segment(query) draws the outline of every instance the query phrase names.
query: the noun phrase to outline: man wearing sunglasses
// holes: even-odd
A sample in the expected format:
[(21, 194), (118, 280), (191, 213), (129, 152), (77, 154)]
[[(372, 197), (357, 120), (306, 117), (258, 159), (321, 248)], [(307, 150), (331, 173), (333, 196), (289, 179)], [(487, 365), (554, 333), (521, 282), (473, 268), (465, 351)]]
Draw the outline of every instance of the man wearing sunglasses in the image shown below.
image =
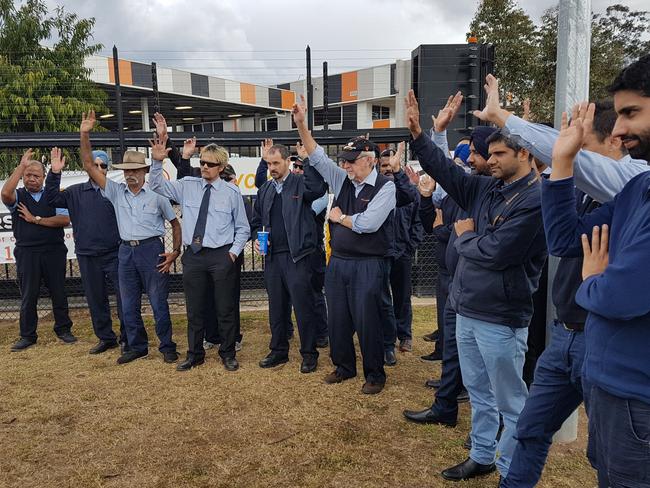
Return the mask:
[[(54, 148), (51, 153), (51, 168), (45, 183), (45, 198), (51, 206), (68, 209), (74, 232), (75, 249), (83, 286), (91, 317), (94, 332), (99, 342), (89, 350), (90, 354), (99, 354), (117, 347), (118, 340), (112, 328), (111, 310), (108, 298), (108, 283), (112, 284), (116, 294), (118, 316), (120, 321), (120, 343), (126, 346), (127, 342), (124, 326), (119, 288), (118, 271), (118, 251), (121, 241), (114, 208), (99, 185), (89, 178), (87, 182), (72, 185), (64, 189), (60, 188), (62, 171), (65, 165), (65, 157), (61, 157), (61, 150)], [(103, 151), (92, 151), (93, 164), (106, 176), (109, 163), (108, 155)]]
[(171, 182), (164, 179), (162, 172), (162, 162), (172, 150), (166, 146), (168, 136), (165, 134), (150, 141), (152, 149), (152, 166), (149, 183), (154, 191), (181, 204), (183, 218), (182, 227), (184, 250), (182, 259), (183, 269), (183, 284), (185, 293), (188, 323), (188, 351), (186, 360), (177, 366), (177, 371), (186, 371), (204, 363), (205, 355), (203, 344), (205, 333), (206, 288), (211, 281), (214, 288), (213, 298), (218, 320), (218, 330), (221, 341), (219, 353), (226, 371), (235, 371), (240, 367), (236, 359), (235, 344), (238, 332), (235, 288), (237, 284), (237, 261), (251, 233), (241, 194), (236, 186), (225, 182), (221, 176), (228, 163), (229, 154), (227, 150), (215, 144), (210, 144), (202, 148), (200, 154), (201, 178), (190, 176)]

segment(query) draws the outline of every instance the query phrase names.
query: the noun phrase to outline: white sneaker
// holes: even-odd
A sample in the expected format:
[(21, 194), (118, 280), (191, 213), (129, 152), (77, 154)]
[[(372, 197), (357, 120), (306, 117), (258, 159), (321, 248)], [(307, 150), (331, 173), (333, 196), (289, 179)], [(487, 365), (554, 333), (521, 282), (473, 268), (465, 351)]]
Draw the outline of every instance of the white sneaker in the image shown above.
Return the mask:
[(212, 343), (206, 340), (203, 341), (203, 346), (204, 350), (208, 350), (213, 348), (219, 345), (219, 344)]
[(242, 347), (242, 342), (236, 341), (235, 346), (235, 351), (241, 351)]

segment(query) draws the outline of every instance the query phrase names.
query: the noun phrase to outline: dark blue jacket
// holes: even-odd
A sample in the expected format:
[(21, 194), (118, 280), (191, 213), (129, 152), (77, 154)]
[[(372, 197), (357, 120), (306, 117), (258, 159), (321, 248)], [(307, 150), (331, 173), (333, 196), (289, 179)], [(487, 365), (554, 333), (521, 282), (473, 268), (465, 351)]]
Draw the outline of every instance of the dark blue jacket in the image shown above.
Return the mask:
[(542, 224), (539, 179), (533, 170), (525, 177), (507, 186), (494, 178), (468, 174), (451, 160), (423, 133), (411, 144), (423, 169), (438, 182), (475, 223), (476, 231), (464, 233), (453, 242), (459, 258), (449, 296), (451, 306), (458, 314), (479, 320), (512, 327), (527, 327), (533, 312), (532, 294), (537, 289), (541, 272), (547, 256)]
[(46, 177), (44, 198), (52, 207), (68, 209), (74, 233), (75, 251), (76, 255), (98, 256), (117, 250), (121, 242), (116, 220), (114, 207), (109, 200), (102, 196), (101, 192), (92, 187), (90, 180), (84, 183), (76, 184), (60, 191), (61, 175), (50, 171)]
[(405, 255), (412, 256), (422, 240), (423, 236), (423, 231), (419, 216), (419, 194), (416, 187), (412, 184), (404, 171), (400, 171), (386, 176), (394, 182), (396, 189), (396, 208), (393, 217), (393, 228), (392, 233), (393, 241), (390, 246), (387, 256), (392, 258), (397, 259)]
[[(312, 202), (322, 196), (327, 190), (327, 184), (317, 171), (306, 164), (304, 175), (297, 175), (290, 172), (284, 182), (281, 194), (282, 202), (282, 211), (291, 257), (296, 262), (320, 248), (319, 233), (317, 228), (316, 217), (311, 207)], [(272, 244), (271, 209), (276, 192), (273, 182), (269, 179), (258, 191), (253, 210), (253, 218), (251, 224), (251, 235), (255, 236), (263, 227), (270, 232), (269, 256), (272, 256), (273, 248)]]
[(582, 233), (591, 236), (593, 226), (609, 225), (609, 264), (602, 274), (590, 276), (580, 286), (576, 295), (576, 303), (588, 311), (585, 329), (585, 355), (583, 377), (587, 382), (621, 398), (638, 400), (650, 404), (650, 246), (650, 172), (634, 177), (613, 200), (581, 217), (577, 214), (573, 178), (543, 182), (543, 216), (550, 253), (559, 256), (578, 257), (582, 253), (581, 238)]
[(460, 219), (466, 218), (465, 212), (447, 195), (441, 200), (440, 207), (443, 218), (443, 224), (433, 227), (435, 219), (436, 210), (431, 197), (422, 197), (420, 201), (420, 215), (425, 231), (434, 235), (436, 239), (436, 258), (439, 268), (439, 272), (445, 273), (453, 276), (457, 265), (459, 256), (455, 249), (453, 243), (456, 237), (453, 224)]

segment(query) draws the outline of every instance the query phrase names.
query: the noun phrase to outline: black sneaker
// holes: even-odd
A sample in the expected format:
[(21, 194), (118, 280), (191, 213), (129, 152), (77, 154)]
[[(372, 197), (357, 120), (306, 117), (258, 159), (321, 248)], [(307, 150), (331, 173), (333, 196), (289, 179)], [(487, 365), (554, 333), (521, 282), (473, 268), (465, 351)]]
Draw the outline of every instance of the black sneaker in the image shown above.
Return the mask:
[(36, 344), (36, 341), (33, 341), (25, 338), (21, 338), (15, 342), (11, 347), (11, 352), (15, 352), (24, 350)]
[(69, 331), (58, 335), (58, 338), (63, 342), (67, 344), (71, 344), (77, 342), (77, 338), (70, 332)]
[(164, 352), (162, 353), (163, 357), (165, 363), (173, 363), (177, 362), (179, 358), (179, 354), (175, 351), (167, 351), (169, 352)]
[(140, 351), (130, 350), (121, 355), (117, 360), (117, 364), (125, 364), (133, 361), (140, 358), (146, 357), (148, 354), (148, 350)]

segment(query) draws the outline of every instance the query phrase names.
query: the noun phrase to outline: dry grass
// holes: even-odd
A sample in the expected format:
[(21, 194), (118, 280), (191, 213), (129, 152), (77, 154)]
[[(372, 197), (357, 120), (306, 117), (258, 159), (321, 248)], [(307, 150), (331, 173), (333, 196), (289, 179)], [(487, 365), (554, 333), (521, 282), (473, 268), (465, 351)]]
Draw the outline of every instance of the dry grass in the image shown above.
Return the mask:
[[(244, 348), (239, 355), (241, 370), (227, 374), (211, 350), (204, 366), (187, 373), (178, 373), (153, 350), (148, 358), (122, 367), (115, 364), (116, 350), (100, 356), (88, 356), (87, 351), (94, 342), (87, 316), (77, 316), (75, 330), (81, 341), (69, 347), (55, 341), (49, 323), (44, 319), (39, 328), (41, 335), (38, 345), (23, 353), (7, 352), (18, 328), (14, 323), (0, 326), (0, 452), (0, 487), (11, 487), (425, 487), (456, 486), (443, 481), (438, 471), (466, 458), (462, 443), (470, 425), (468, 405), (461, 406), (460, 425), (454, 429), (409, 424), (402, 419), (400, 410), (430, 405), (431, 393), (423, 387), (423, 380), (439, 373), (439, 364), (432, 366), (419, 360), (418, 355), (430, 352), (428, 343), (416, 339), (413, 354), (400, 354), (398, 367), (389, 369), (387, 388), (378, 397), (361, 395), (362, 378), (331, 386), (322, 384), (322, 376), (330, 370), (329, 359), (322, 355), (318, 373), (302, 376), (295, 342), (289, 363), (274, 370), (261, 370), (256, 363), (266, 354), (269, 335), (265, 312), (243, 314)], [(541, 487), (592, 487), (597, 482), (585, 459), (583, 438), (576, 444), (553, 449)], [(415, 314), (414, 335), (418, 337), (429, 331), (434, 320), (434, 307), (418, 307)], [(174, 316), (175, 336), (181, 350), (185, 351), (185, 317)], [(465, 483), (463, 487), (496, 486), (495, 476)]]

